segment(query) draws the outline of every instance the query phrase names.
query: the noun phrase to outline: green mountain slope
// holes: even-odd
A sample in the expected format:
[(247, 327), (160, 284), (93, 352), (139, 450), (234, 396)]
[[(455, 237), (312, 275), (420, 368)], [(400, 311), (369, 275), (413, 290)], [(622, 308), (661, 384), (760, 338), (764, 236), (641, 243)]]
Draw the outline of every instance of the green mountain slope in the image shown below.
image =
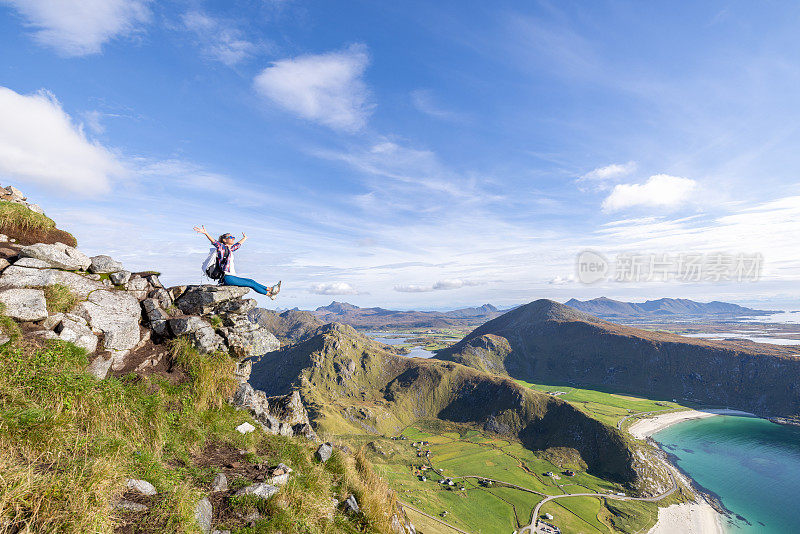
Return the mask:
[(537, 300), (507, 313), (475, 329), (457, 344), (436, 354), (438, 359), (461, 363), (477, 369), (506, 375), (531, 382), (564, 383), (599, 389), (610, 388), (651, 397), (688, 399), (710, 404), (734, 407), (762, 415), (792, 416), (800, 413), (800, 390), (795, 385), (800, 368), (800, 359), (792, 348), (746, 342), (720, 341), (713, 342), (665, 333), (648, 331), (610, 323), (550, 300)]
[(520, 440), (527, 448), (535, 450), (564, 447), (576, 450), (588, 465), (590, 472), (607, 479), (625, 483), (634, 488), (640, 487), (644, 474), (657, 478), (645, 465), (637, 463), (635, 450), (638, 445), (629, 443), (618, 430), (591, 418), (561, 400), (520, 386), (509, 379), (481, 372), (453, 363), (400, 356), (345, 325), (334, 323), (322, 327), (308, 340), (266, 355), (253, 368), (250, 380), (252, 385), (270, 395), (281, 394), (298, 387), (318, 432), (325, 434), (371, 433), (394, 435), (415, 421), (432, 418), (474, 425), (483, 430)]

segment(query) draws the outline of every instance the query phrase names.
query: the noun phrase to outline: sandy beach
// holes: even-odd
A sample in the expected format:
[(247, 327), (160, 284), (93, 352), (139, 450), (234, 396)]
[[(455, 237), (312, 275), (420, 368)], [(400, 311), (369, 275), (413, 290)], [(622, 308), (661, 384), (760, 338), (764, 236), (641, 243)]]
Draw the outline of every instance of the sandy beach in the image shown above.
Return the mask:
[[(723, 516), (706, 502), (698, 502), (672, 505), (659, 510), (657, 523), (647, 534), (726, 534), (723, 525)], [(754, 415), (749, 413), (736, 410), (724, 409), (710, 409), (705, 411), (687, 410), (663, 414), (636, 422), (629, 428), (629, 432), (637, 439), (646, 439), (659, 431), (679, 422), (722, 415)], [(674, 473), (681, 478), (680, 473)]]
[(672, 412), (641, 420), (633, 424), (628, 430), (636, 439), (644, 439), (672, 425), (683, 421), (711, 417), (718, 415), (729, 415), (754, 416), (751, 413), (729, 409), (711, 409), (702, 411), (694, 410), (687, 410), (676, 412)]
[(722, 524), (722, 516), (706, 503), (686, 503), (684, 504), (675, 504), (668, 507), (659, 508), (657, 524), (647, 534), (725, 534)]

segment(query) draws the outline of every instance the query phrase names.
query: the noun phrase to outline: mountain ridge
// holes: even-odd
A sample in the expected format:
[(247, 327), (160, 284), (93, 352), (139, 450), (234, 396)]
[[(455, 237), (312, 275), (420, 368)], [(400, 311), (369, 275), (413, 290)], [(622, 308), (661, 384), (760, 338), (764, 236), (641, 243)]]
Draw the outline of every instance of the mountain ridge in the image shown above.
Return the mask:
[(670, 298), (663, 298), (650, 300), (640, 303), (620, 301), (604, 297), (583, 301), (573, 298), (566, 302), (565, 305), (603, 318), (640, 317), (661, 317), (678, 316), (682, 317), (695, 316), (733, 317), (751, 315), (766, 315), (778, 312), (769, 310), (758, 310), (720, 301), (700, 302), (688, 299)]
[(564, 382), (591, 388), (612, 388), (632, 394), (670, 398), (678, 397), (715, 405), (730, 406), (764, 416), (792, 416), (800, 413), (800, 392), (793, 382), (800, 369), (800, 356), (791, 347), (736, 341), (712, 341), (696, 338), (686, 338), (672, 333), (644, 330), (609, 322), (556, 302), (542, 299), (517, 308), (478, 327), (453, 346), (437, 352), (436, 358), (461, 363), (484, 371), (502, 374), (532, 382)]

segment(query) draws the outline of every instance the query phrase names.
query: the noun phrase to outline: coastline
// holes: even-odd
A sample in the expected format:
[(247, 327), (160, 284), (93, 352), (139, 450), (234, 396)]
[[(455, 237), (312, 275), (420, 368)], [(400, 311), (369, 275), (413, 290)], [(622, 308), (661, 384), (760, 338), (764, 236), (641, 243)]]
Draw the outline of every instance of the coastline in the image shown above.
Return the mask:
[(637, 421), (628, 428), (628, 432), (637, 439), (643, 440), (664, 429), (677, 423), (689, 420), (700, 419), (719, 415), (756, 416), (751, 413), (738, 410), (728, 409), (710, 409), (701, 411), (690, 409), (685, 411), (671, 412)]
[[(701, 496), (698, 496), (698, 502), (675, 504), (659, 509), (656, 525), (649, 530), (647, 534), (672, 534), (678, 532), (686, 534), (725, 534), (723, 516)], [(750, 413), (737, 410), (725, 409), (710, 409), (705, 411), (693, 410), (688, 410), (667, 413), (638, 421), (629, 427), (628, 431), (635, 439), (646, 440), (656, 433), (679, 422), (722, 415), (755, 416)], [(681, 478), (685, 478), (671, 464), (667, 463), (670, 469)]]

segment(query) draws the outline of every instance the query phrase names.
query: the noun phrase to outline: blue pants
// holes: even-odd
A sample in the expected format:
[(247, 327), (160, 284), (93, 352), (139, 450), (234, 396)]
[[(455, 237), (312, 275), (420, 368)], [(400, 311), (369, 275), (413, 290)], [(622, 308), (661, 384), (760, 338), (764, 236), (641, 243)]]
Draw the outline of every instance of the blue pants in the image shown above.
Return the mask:
[(252, 279), (244, 278), (226, 274), (223, 278), (223, 285), (237, 286), (242, 287), (248, 287), (261, 294), (266, 295), (269, 293), (269, 289), (265, 286), (256, 282)]

